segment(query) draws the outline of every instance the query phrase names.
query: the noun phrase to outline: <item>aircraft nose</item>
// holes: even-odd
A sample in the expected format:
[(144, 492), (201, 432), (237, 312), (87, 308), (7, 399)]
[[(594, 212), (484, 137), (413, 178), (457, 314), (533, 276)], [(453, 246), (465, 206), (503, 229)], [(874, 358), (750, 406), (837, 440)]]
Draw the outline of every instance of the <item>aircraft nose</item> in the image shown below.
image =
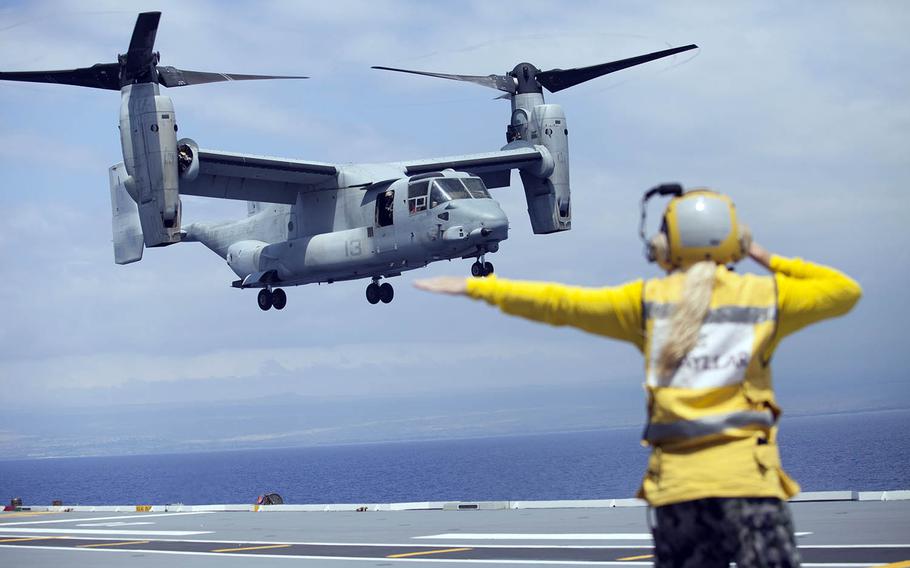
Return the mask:
[(508, 219), (505, 213), (496, 203), (492, 202), (482, 204), (483, 206), (476, 209), (475, 216), (475, 220), (477, 227), (472, 233), (480, 236), (483, 240), (498, 241), (506, 239), (508, 235)]

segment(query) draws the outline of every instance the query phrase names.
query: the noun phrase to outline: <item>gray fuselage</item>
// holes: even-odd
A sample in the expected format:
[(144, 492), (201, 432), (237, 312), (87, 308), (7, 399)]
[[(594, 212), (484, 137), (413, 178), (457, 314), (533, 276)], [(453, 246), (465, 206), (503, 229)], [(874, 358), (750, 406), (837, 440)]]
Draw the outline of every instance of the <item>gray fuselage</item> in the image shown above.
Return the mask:
[(240, 220), (217, 223), (201, 222), (185, 226), (186, 241), (199, 241), (225, 259), (240, 279), (241, 287), (283, 286), (364, 278), (389, 277), (445, 259), (477, 257), (498, 250), (498, 243), (508, 237), (508, 219), (498, 203), (492, 199), (480, 179), (465, 173), (448, 170), (381, 183), (299, 194), (296, 205), (250, 203), (250, 216)]

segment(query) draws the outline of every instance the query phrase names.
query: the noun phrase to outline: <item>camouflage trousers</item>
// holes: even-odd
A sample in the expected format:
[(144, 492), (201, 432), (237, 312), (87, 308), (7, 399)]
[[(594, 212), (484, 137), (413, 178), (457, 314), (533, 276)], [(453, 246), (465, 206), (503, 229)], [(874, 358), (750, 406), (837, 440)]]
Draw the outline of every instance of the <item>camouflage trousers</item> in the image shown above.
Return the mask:
[(655, 568), (727, 568), (732, 561), (739, 568), (780, 568), (799, 567), (800, 561), (790, 511), (785, 502), (774, 498), (707, 498), (658, 507), (654, 511), (655, 522), (652, 528), (655, 544)]

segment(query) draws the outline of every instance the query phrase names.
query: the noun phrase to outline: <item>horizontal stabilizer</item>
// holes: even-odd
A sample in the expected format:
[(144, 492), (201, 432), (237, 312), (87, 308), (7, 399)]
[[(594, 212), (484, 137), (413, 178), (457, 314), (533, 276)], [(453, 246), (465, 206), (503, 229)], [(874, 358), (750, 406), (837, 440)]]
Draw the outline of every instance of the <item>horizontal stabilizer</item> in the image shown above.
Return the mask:
[(138, 207), (128, 193), (123, 182), (127, 177), (125, 166), (121, 163), (109, 169), (110, 190), (112, 214), (112, 228), (115, 262), (122, 265), (136, 262), (142, 259), (144, 243), (139, 214)]

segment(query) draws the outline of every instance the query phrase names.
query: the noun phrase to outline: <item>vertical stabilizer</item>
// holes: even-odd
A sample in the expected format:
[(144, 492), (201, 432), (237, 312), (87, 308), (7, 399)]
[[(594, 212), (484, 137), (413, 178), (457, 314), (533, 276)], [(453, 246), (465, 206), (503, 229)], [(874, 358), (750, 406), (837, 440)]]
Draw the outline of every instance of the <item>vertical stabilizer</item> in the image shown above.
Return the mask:
[(125, 188), (124, 180), (128, 177), (124, 164), (120, 163), (110, 168), (109, 173), (112, 219), (112, 231), (115, 262), (122, 265), (142, 260), (144, 242), (138, 207)]

